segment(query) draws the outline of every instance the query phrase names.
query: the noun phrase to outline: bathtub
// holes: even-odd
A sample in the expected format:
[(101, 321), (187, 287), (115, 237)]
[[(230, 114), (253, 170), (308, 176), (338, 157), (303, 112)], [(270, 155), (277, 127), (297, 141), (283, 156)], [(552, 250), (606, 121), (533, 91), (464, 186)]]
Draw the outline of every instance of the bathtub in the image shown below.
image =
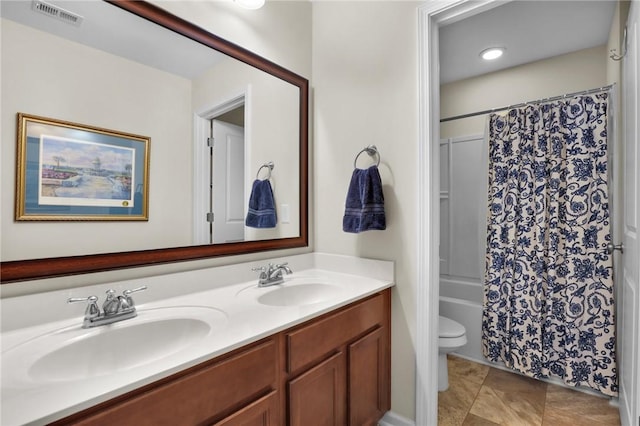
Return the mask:
[(465, 278), (441, 275), (439, 283), (440, 294), (439, 301), (439, 311), (440, 315), (447, 317), (462, 324), (465, 328), (468, 342), (465, 346), (455, 352), (470, 359), (485, 363), (487, 363), (482, 354), (481, 340), (482, 302), (483, 298), (481, 281)]

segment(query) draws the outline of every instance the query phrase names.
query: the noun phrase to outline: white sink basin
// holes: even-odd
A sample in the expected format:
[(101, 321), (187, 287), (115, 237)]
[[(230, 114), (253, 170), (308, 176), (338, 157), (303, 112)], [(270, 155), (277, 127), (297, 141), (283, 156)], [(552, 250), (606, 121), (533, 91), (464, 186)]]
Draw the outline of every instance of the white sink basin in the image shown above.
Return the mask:
[(237, 296), (244, 302), (249, 301), (263, 305), (285, 307), (310, 305), (329, 301), (338, 298), (343, 292), (343, 288), (335, 284), (304, 278), (294, 278), (286, 281), (282, 284), (264, 287), (258, 287), (256, 283), (237, 292)]
[(3, 352), (3, 381), (8, 380), (14, 384), (28, 383), (69, 382), (113, 374), (150, 364), (187, 349), (226, 325), (228, 317), (222, 312), (212, 308), (192, 306), (183, 306), (142, 310), (138, 311), (138, 317), (108, 325), (89, 329), (81, 328), (81, 318), (76, 325), (55, 330), (27, 341)]
[(265, 305), (276, 306), (298, 306), (319, 303), (331, 300), (338, 296), (340, 288), (338, 286), (321, 283), (303, 283), (305, 284), (291, 285), (285, 284), (276, 286), (257, 298), (258, 302)]

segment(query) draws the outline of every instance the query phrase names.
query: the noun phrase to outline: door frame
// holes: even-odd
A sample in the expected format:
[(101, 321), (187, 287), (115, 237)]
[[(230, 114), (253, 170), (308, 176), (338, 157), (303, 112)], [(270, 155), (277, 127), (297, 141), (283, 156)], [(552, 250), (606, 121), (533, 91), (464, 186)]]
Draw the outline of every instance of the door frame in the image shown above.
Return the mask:
[(437, 424), (438, 401), (437, 380), (439, 289), (439, 148), (440, 133), (439, 128), (440, 113), (439, 104), (439, 27), (444, 24), (449, 24), (504, 4), (512, 0), (444, 0), (426, 3), (418, 7), (418, 156), (417, 160), (418, 186), (417, 256), (416, 321), (416, 378), (415, 389), (416, 425)]
[[(619, 355), (618, 362), (623, 375), (619, 375), (619, 402), (620, 418), (623, 425), (630, 425), (640, 424), (640, 340), (637, 335), (640, 328), (640, 292), (638, 286), (638, 265), (640, 261), (640, 247), (638, 247), (638, 228), (640, 224), (640, 188), (637, 182), (639, 173), (638, 164), (640, 160), (637, 137), (639, 128), (637, 113), (640, 102), (640, 86), (638, 80), (640, 69), (640, 2), (633, 0), (630, 5), (626, 22), (627, 38), (623, 42), (622, 50), (626, 52), (622, 61), (622, 110), (621, 143), (624, 153), (621, 182), (624, 188), (624, 200), (619, 204), (624, 213), (622, 215), (624, 223), (622, 233), (622, 240), (624, 244), (624, 253), (619, 253), (617, 259), (621, 260), (619, 285), (621, 298), (619, 305), (624, 305), (624, 309), (617, 311), (619, 328), (615, 331), (623, 343), (618, 345)], [(627, 161), (633, 161), (636, 186), (626, 187), (628, 177)], [(625, 338), (630, 333), (636, 340)], [(628, 197), (630, 191), (636, 192), (632, 196)], [(632, 148), (632, 152), (628, 152), (627, 148)], [(627, 366), (631, 371), (624, 371)], [(635, 147), (630, 146), (635, 142)], [(631, 330), (628, 334), (627, 327)]]
[[(251, 148), (251, 84), (244, 89), (226, 98), (212, 103), (197, 110), (194, 114), (193, 119), (193, 208), (192, 216), (193, 222), (192, 241), (194, 245), (209, 244), (207, 235), (209, 223), (202, 218), (209, 210), (209, 172), (209, 155), (206, 141), (210, 134), (210, 120), (215, 118), (244, 104), (245, 108), (244, 112), (245, 158), (245, 164), (250, 164)], [(245, 169), (245, 194), (247, 194), (247, 182), (251, 182), (250, 177)]]

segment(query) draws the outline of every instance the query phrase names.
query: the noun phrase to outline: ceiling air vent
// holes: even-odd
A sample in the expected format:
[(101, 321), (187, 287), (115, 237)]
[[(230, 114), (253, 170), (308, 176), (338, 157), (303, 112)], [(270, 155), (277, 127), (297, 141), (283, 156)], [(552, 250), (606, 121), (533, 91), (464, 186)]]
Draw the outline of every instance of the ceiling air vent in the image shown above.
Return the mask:
[(43, 14), (69, 24), (77, 26), (81, 26), (80, 25), (83, 19), (83, 17), (79, 15), (61, 8), (52, 4), (45, 2), (41, 0), (32, 0), (32, 9)]

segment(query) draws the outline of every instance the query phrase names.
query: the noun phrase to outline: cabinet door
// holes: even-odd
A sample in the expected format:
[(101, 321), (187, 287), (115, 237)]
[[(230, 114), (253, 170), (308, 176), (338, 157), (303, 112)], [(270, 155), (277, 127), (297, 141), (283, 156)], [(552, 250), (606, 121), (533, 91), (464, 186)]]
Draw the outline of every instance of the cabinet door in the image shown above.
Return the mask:
[(345, 366), (346, 358), (343, 352), (339, 352), (330, 358), (290, 381), (288, 386), (289, 394), (289, 426), (341, 426), (345, 424), (346, 416), (346, 385)]
[(390, 407), (389, 396), (388, 354), (386, 340), (385, 328), (378, 328), (348, 346), (349, 366), (348, 388), (349, 400), (349, 424), (353, 426), (376, 425), (378, 421)]
[(214, 424), (214, 426), (278, 426), (279, 424), (277, 391), (274, 391), (259, 399), (231, 415), (221, 421)]

